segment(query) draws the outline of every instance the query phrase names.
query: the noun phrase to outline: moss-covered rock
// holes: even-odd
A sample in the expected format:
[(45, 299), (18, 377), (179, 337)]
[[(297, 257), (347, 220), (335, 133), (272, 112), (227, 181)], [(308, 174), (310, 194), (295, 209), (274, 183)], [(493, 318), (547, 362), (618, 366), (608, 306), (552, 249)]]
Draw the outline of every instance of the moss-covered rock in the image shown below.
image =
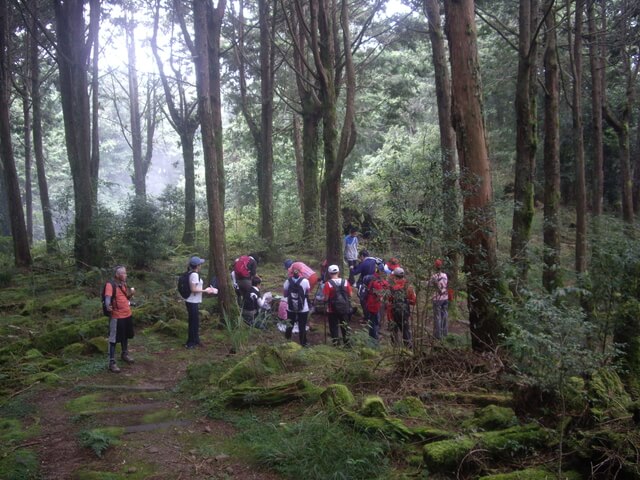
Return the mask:
[(455, 471), (458, 467), (460, 463), (467, 454), (476, 444), (476, 440), (469, 437), (458, 438), (434, 442), (424, 446), (423, 450), (423, 454), (425, 462), (430, 471)]
[(42, 358), (43, 356), (42, 352), (41, 352), (37, 349), (29, 349), (25, 354), (23, 357), (24, 360), (32, 360)]
[(577, 472), (563, 472), (559, 477), (557, 472), (551, 472), (550, 470), (537, 468), (530, 468), (528, 469), (520, 470), (512, 472), (482, 476), (478, 480), (582, 480), (583, 477)]
[(51, 372), (38, 372), (27, 377), (27, 384), (39, 383), (41, 382), (50, 385), (56, 384), (61, 381), (61, 377), (55, 373)]
[(58, 297), (51, 300), (42, 305), (40, 309), (43, 313), (50, 312), (60, 312), (58, 313), (68, 312), (82, 304), (86, 297), (83, 293), (74, 293)]
[(34, 347), (44, 352), (55, 352), (73, 343), (84, 341), (91, 338), (106, 334), (108, 326), (108, 320), (104, 318), (88, 321), (79, 321), (71, 325), (57, 328), (52, 331), (38, 335), (32, 342)]
[(511, 408), (494, 405), (489, 405), (476, 411), (473, 418), (465, 422), (465, 427), (477, 430), (497, 430), (512, 427), (518, 424), (518, 420), (514, 412)]
[(409, 396), (394, 403), (391, 409), (395, 414), (401, 417), (414, 418), (421, 419), (426, 418), (426, 414), (425, 407), (422, 401), (418, 397)]
[(186, 338), (188, 331), (188, 326), (187, 322), (173, 318), (167, 321), (159, 320), (145, 331), (151, 332), (162, 333), (162, 334), (177, 338)]
[(363, 401), (362, 406), (359, 413), (366, 417), (374, 417), (383, 418), (387, 416), (388, 412), (385, 404), (382, 398), (378, 396), (367, 396)]
[(592, 406), (591, 412), (597, 420), (603, 420), (613, 418), (619, 418), (628, 415), (627, 407), (631, 404), (631, 398), (625, 389), (622, 381), (616, 372), (609, 368), (601, 368), (594, 373), (588, 383), (588, 392), (589, 400)]
[(573, 376), (568, 379), (565, 386), (565, 402), (568, 410), (574, 412), (581, 412), (585, 410), (588, 405), (588, 398), (586, 390), (586, 383), (582, 377)]
[(99, 337), (94, 337), (86, 341), (92, 351), (105, 354), (108, 353), (109, 344), (108, 339), (104, 336), (97, 336)]
[(248, 385), (239, 385), (223, 393), (222, 397), (225, 403), (236, 406), (265, 405), (278, 405), (299, 400), (312, 401), (316, 401), (324, 390), (303, 379), (293, 381), (266, 387), (260, 387)]
[(320, 395), (320, 400), (322, 404), (328, 411), (336, 413), (336, 412), (340, 412), (344, 409), (350, 409), (355, 403), (355, 399), (348, 387), (342, 384), (329, 385)]
[(86, 352), (86, 345), (79, 342), (68, 345), (62, 349), (62, 355), (65, 357), (78, 357), (82, 355)]
[(386, 416), (382, 417), (366, 417), (358, 413), (346, 410), (343, 410), (342, 419), (351, 423), (353, 427), (365, 433), (372, 434), (380, 434), (387, 438), (392, 438), (403, 441), (408, 441), (415, 438), (414, 432), (400, 420)]
[(242, 359), (233, 367), (220, 377), (218, 381), (218, 385), (223, 388), (228, 388), (235, 385), (239, 385), (248, 380), (255, 381), (270, 375), (284, 372), (288, 362), (294, 354), (302, 348), (301, 346), (292, 342), (279, 346), (260, 345), (256, 350)]

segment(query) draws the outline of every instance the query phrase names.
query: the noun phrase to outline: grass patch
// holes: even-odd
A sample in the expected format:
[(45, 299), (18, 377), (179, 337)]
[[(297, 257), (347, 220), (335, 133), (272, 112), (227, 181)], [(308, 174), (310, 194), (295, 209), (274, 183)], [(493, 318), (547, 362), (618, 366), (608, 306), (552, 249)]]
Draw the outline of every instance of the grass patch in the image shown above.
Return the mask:
[(378, 479), (389, 478), (390, 473), (386, 453), (388, 449), (387, 443), (364, 436), (345, 426), (331, 421), (323, 412), (315, 415), (303, 417), (296, 422), (282, 423), (276, 417), (260, 422), (255, 416), (244, 416), (238, 422), (238, 429), (242, 432), (236, 439), (242, 450), (247, 450), (254, 461), (275, 471), (288, 478), (323, 479), (346, 479), (357, 478)]
[(41, 478), (39, 472), (39, 463), (37, 455), (33, 451), (26, 449), (20, 449), (8, 452), (0, 458), (0, 478), (4, 479), (19, 480), (33, 480)]

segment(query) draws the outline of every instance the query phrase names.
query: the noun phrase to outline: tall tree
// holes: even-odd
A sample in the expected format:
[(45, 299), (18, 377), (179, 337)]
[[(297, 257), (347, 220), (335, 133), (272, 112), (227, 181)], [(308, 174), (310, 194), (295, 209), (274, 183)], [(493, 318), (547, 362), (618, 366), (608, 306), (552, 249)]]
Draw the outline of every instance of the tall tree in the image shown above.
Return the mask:
[[(164, 63), (160, 55), (157, 41), (158, 35), (160, 11), (160, 2), (157, 0), (154, 16), (154, 27), (151, 42), (152, 49), (163, 88), (166, 105), (165, 116), (174, 130), (179, 135), (184, 167), (185, 183), (185, 218), (182, 242), (189, 246), (194, 245), (196, 237), (195, 167), (194, 146), (195, 134), (199, 126), (199, 120), (197, 114), (197, 99), (189, 93), (189, 86), (180, 64), (172, 54), (169, 63), (173, 73), (172, 78), (165, 74)], [(172, 37), (171, 42), (175, 41)]]
[(446, 59), (446, 49), (441, 24), (441, 18), (439, 0), (424, 0), (424, 8), (429, 24), (429, 35), (432, 48), (432, 58), (434, 69), (440, 138), (441, 161), (443, 180), (443, 194), (444, 202), (443, 217), (445, 228), (445, 239), (448, 247), (447, 254), (449, 278), (451, 285), (457, 285), (458, 255), (454, 245), (458, 235), (458, 204), (456, 192), (456, 154), (455, 133), (453, 129), (451, 117), (451, 86)]
[(633, 224), (634, 219), (633, 198), (633, 175), (630, 156), (630, 131), (632, 110), (635, 106), (636, 86), (640, 64), (640, 58), (638, 54), (637, 13), (637, 3), (624, 0), (620, 4), (615, 21), (616, 28), (612, 30), (609, 43), (612, 53), (612, 62), (615, 66), (619, 77), (623, 83), (621, 87), (624, 92), (617, 108), (613, 108), (609, 99), (605, 97), (604, 108), (605, 118), (616, 133), (618, 139), (621, 180), (622, 212), (624, 221), (629, 225)]
[[(584, 4), (584, 0), (576, 0), (574, 18), (574, 34), (572, 40), (571, 25), (567, 30), (570, 55), (570, 61), (572, 77), (572, 100), (573, 136), (575, 157), (576, 179), (576, 236), (575, 259), (575, 269), (577, 273), (585, 273), (587, 266), (587, 230), (586, 219), (587, 211), (583, 129), (582, 108), (582, 35)], [(570, 3), (567, 1), (567, 23), (572, 18), (569, 11)]]
[[(604, 75), (605, 71), (603, 53), (603, 38), (604, 28), (597, 20), (596, 6), (599, 0), (588, 0), (587, 7), (589, 51), (589, 57), (591, 77), (591, 97), (593, 132), (593, 146), (592, 150), (593, 160), (593, 185), (592, 212), (594, 216), (602, 215), (603, 210), (604, 186), (604, 152), (603, 129), (603, 113)], [(605, 24), (604, 15), (600, 23)]]
[(224, 209), (224, 167), (223, 162), (220, 75), (220, 41), (221, 27), (227, 0), (219, 0), (215, 8), (210, 0), (193, 0), (194, 42), (192, 42), (182, 16), (181, 21), (184, 36), (193, 52), (195, 65), (198, 96), (198, 110), (201, 123), (203, 151), (204, 155), (208, 212), (209, 216), (209, 253), (219, 284), (219, 296), (223, 312), (234, 312), (237, 308), (232, 288), (229, 284), (226, 260)]
[(555, 0), (547, 0), (545, 7), (549, 12), (545, 18), (545, 40), (544, 63), (545, 80), (544, 113), (544, 206), (543, 239), (544, 246), (543, 287), (550, 292), (561, 286), (560, 259), (560, 154), (559, 101), (559, 73), (555, 11), (553, 9)]
[(445, 29), (449, 44), (452, 85), (452, 117), (461, 171), (461, 189), (463, 193), (463, 240), (466, 246), (464, 261), (467, 283), (469, 317), (473, 348), (477, 350), (491, 349), (497, 344), (499, 335), (506, 330), (492, 300), (500, 286), (497, 265), (496, 227), (490, 166), (483, 115), (479, 65), (478, 61), (477, 38), (473, 0), (445, 0)]
[(515, 107), (516, 113), (516, 148), (514, 202), (511, 243), (511, 258), (519, 273), (518, 278), (522, 281), (526, 281), (529, 266), (528, 249), (534, 212), (534, 187), (536, 147), (537, 143), (536, 112), (538, 5), (538, 0), (519, 0), (518, 67), (516, 85)]
[(2, 171), (7, 194), (9, 217), (13, 244), (15, 265), (19, 267), (29, 267), (32, 261), (24, 215), (23, 211), (18, 178), (13, 151), (11, 135), (10, 118), (10, 94), (11, 72), (10, 15), (8, 2), (0, 2), (0, 153), (2, 164)]
[(54, 0), (57, 46), (57, 60), (60, 76), (60, 91), (64, 121), (66, 147), (73, 181), (75, 213), (75, 231), (74, 254), (78, 267), (100, 264), (100, 254), (93, 223), (95, 192), (97, 178), (93, 177), (96, 171), (91, 159), (91, 147), (90, 114), (88, 90), (88, 60), (93, 42), (98, 30), (99, 4), (94, 0), (90, 4), (91, 19), (87, 37), (85, 18), (85, 5), (83, 0)]

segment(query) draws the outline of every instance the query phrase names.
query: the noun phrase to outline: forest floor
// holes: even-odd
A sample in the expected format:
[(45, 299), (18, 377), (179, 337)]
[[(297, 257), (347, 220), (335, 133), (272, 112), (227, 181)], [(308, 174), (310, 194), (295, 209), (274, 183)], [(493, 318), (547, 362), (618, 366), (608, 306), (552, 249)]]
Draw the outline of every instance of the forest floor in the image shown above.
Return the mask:
[[(121, 373), (107, 372), (106, 365), (95, 374), (66, 377), (56, 385), (36, 384), (22, 392), (22, 398), (29, 402), (33, 411), (30, 417), (39, 424), (39, 433), (23, 445), (35, 450), (39, 458), (41, 478), (46, 480), (136, 478), (153, 479), (174, 479), (189, 478), (266, 480), (282, 478), (253, 464), (228, 442), (238, 433), (232, 423), (207, 417), (198, 404), (180, 391), (179, 384), (186, 376), (187, 368), (194, 363), (224, 361), (229, 355), (229, 344), (221, 342), (211, 322), (204, 321), (201, 330), (203, 348), (188, 350), (181, 345), (182, 339), (138, 331), (135, 338), (130, 341), (130, 352), (136, 363), (129, 365), (119, 362)], [(90, 447), (101, 444), (99, 436), (82, 447), (81, 437), (88, 431), (96, 432), (114, 427), (123, 429), (118, 441), (96, 454)], [(328, 343), (324, 315), (312, 315), (308, 339), (311, 346)], [(257, 331), (251, 338), (254, 343), (282, 343), (284, 335), (273, 326), (265, 331)], [(351, 329), (365, 329), (360, 315), (352, 317)], [(468, 328), (460, 322), (452, 322), (452, 332), (461, 333)], [(381, 331), (381, 343), (389, 343), (388, 331), (383, 327)]]

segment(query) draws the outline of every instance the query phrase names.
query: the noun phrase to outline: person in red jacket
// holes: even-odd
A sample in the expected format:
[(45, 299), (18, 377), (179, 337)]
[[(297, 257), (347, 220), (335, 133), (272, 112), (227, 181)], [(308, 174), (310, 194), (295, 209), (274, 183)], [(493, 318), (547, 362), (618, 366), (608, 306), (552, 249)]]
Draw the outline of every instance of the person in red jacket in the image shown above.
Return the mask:
[(405, 277), (405, 272), (400, 266), (394, 269), (389, 281), (389, 289), (387, 299), (387, 315), (390, 320), (391, 340), (393, 345), (399, 345), (399, 334), (401, 334), (403, 345), (407, 348), (412, 348), (411, 319), (411, 306), (416, 304), (416, 294), (414, 288), (410, 285)]
[(364, 307), (367, 313), (367, 320), (369, 335), (375, 345), (378, 343), (379, 337), (380, 320), (383, 304), (389, 288), (388, 282), (382, 277), (379, 271), (372, 275), (365, 277), (367, 292), (364, 303)]
[(324, 298), (327, 302), (327, 310), (329, 327), (333, 345), (336, 346), (339, 344), (339, 331), (341, 331), (343, 340), (345, 346), (349, 346), (349, 326), (348, 324), (351, 312), (350, 298), (352, 294), (352, 287), (347, 280), (339, 277), (339, 267), (336, 265), (330, 265), (327, 270), (329, 277), (324, 284), (323, 291)]
[(104, 295), (105, 305), (109, 314), (109, 343), (108, 354), (109, 358), (108, 367), (109, 372), (119, 373), (121, 369), (117, 366), (115, 358), (116, 344), (120, 342), (122, 349), (121, 357), (124, 362), (130, 364), (134, 363), (134, 359), (129, 355), (128, 348), (128, 340), (134, 337), (134, 331), (130, 299), (134, 296), (135, 289), (127, 287), (127, 272), (125, 266), (119, 265), (114, 269), (114, 279), (105, 285)]

